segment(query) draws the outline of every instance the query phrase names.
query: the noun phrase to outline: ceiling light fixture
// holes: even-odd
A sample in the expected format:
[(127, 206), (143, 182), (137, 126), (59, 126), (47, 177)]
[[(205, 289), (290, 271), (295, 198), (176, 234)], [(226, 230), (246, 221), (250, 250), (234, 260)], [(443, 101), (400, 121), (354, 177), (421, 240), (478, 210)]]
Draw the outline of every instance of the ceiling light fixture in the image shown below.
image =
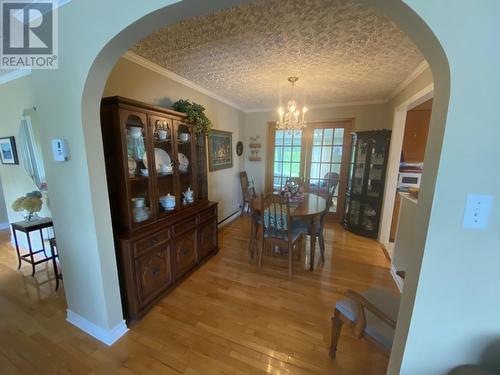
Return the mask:
[(296, 102), (294, 98), (294, 84), (298, 81), (299, 77), (289, 77), (288, 80), (292, 86), (292, 98), (288, 101), (287, 105), (287, 109), (286, 113), (282, 107), (278, 108), (278, 113), (280, 117), (276, 124), (276, 129), (281, 130), (300, 130), (306, 127), (307, 123), (305, 119), (305, 113), (307, 112), (307, 108), (303, 105), (302, 111), (299, 110)]

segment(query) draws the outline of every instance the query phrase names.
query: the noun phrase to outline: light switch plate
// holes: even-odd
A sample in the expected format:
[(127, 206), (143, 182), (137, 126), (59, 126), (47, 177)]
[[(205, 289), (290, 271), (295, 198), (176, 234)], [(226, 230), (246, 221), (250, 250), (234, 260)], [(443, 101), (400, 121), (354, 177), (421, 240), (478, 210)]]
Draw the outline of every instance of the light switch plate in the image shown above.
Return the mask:
[(489, 224), (489, 219), (491, 214), (493, 201), (493, 196), (489, 195), (484, 195), (468, 194), (467, 199), (465, 211), (463, 221), (463, 227), (470, 229), (486, 229)]

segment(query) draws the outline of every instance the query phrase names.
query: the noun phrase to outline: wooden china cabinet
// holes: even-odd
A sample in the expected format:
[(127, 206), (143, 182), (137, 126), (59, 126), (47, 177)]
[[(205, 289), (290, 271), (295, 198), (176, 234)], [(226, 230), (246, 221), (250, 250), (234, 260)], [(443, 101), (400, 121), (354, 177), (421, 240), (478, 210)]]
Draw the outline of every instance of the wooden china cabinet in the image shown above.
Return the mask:
[[(128, 322), (139, 319), (153, 306), (156, 301), (171, 290), (187, 275), (218, 251), (217, 220), (217, 204), (208, 201), (206, 147), (205, 136), (195, 134), (194, 127), (187, 122), (184, 114), (171, 110), (120, 97), (103, 98), (101, 105), (101, 123), (109, 193), (124, 314)], [(192, 199), (188, 196), (192, 190)]]

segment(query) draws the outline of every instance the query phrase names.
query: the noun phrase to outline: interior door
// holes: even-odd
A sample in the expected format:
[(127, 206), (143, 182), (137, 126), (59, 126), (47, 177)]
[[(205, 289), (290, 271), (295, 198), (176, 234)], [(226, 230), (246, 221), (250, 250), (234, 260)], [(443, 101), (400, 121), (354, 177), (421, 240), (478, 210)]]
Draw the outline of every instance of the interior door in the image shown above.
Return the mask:
[(327, 194), (328, 188), (335, 174), (339, 174), (339, 182), (334, 192), (329, 217), (335, 220), (341, 220), (344, 209), (345, 201), (345, 196), (349, 163), (349, 157), (351, 146), (351, 140), (352, 120), (310, 123), (307, 129), (308, 146), (306, 147), (307, 153), (306, 171), (305, 176), (311, 192), (322, 194)]

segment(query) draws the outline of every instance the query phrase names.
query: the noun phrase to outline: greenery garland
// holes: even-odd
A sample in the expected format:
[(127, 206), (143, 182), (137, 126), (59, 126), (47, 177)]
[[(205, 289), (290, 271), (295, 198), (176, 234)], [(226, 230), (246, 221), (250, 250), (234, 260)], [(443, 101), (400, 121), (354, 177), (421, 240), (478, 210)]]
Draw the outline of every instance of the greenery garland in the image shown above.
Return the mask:
[(171, 107), (176, 111), (185, 113), (189, 121), (195, 125), (195, 132), (198, 134), (203, 133), (201, 134), (207, 135), (210, 131), (213, 125), (204, 112), (206, 107), (196, 103), (192, 103), (188, 100), (182, 99), (174, 103)]

